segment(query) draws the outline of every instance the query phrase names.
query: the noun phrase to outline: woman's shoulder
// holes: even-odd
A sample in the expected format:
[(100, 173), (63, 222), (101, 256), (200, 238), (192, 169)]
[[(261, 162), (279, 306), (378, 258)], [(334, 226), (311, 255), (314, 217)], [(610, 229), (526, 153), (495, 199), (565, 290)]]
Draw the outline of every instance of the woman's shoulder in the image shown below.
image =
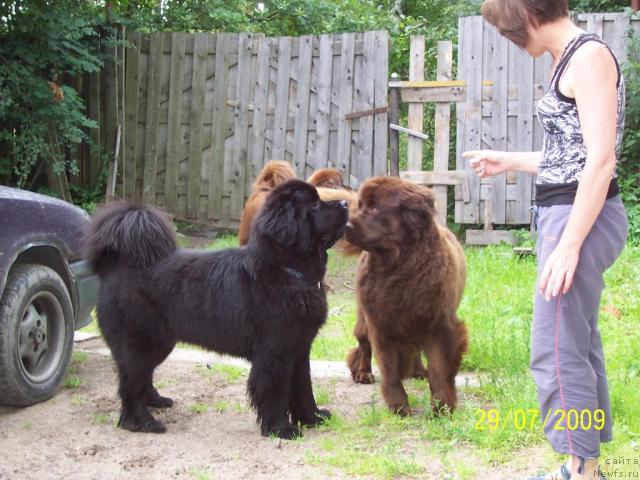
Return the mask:
[(600, 40), (585, 42), (582, 46), (575, 51), (568, 69), (572, 74), (571, 76), (576, 80), (583, 81), (590, 81), (594, 76), (601, 80), (604, 77), (618, 78), (618, 71), (617, 60), (607, 45)]

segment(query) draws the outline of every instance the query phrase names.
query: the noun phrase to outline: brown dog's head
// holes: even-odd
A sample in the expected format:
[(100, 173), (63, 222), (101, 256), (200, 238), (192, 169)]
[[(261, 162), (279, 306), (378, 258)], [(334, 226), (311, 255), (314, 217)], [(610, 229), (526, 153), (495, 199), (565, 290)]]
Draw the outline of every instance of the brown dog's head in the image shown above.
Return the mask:
[(434, 195), (430, 189), (401, 179), (390, 177), (374, 177), (364, 183), (360, 188), (357, 212), (351, 215), (347, 228), (346, 237), (349, 242), (367, 251), (380, 250), (391, 250), (400, 253), (403, 248), (407, 248), (427, 237), (435, 225), (435, 214)]
[(272, 189), (285, 182), (296, 178), (296, 174), (291, 164), (287, 161), (275, 160), (270, 160), (264, 167), (257, 178), (254, 184), (254, 190), (260, 188), (265, 188)]
[(343, 176), (339, 170), (332, 168), (323, 168), (315, 171), (309, 178), (307, 182), (317, 187), (333, 188), (338, 189), (349, 189), (343, 183)]

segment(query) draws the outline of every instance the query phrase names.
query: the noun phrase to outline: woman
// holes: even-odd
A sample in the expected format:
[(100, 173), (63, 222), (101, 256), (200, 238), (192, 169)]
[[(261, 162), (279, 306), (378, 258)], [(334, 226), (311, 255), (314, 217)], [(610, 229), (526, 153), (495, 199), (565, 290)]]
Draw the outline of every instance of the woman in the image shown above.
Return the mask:
[[(604, 272), (617, 258), (625, 245), (627, 233), (627, 217), (618, 193), (615, 170), (618, 155), (621, 147), (624, 122), (624, 84), (617, 61), (612, 53), (599, 37), (588, 34), (573, 24), (568, 17), (568, 0), (486, 0), (482, 7), (482, 15), (506, 37), (535, 57), (549, 51), (555, 61), (549, 89), (539, 103), (537, 115), (545, 133), (542, 152), (522, 152), (473, 151), (463, 153), (480, 177), (498, 175), (510, 169), (536, 174), (536, 207), (538, 219), (538, 290), (535, 301), (531, 334), (531, 368), (537, 387), (540, 412), (546, 436), (557, 452), (569, 455), (569, 460), (555, 473), (537, 479), (586, 479), (601, 478), (599, 466), (600, 444), (612, 439), (612, 422), (602, 346), (597, 321)], [(603, 415), (605, 428), (597, 429), (586, 420)]]

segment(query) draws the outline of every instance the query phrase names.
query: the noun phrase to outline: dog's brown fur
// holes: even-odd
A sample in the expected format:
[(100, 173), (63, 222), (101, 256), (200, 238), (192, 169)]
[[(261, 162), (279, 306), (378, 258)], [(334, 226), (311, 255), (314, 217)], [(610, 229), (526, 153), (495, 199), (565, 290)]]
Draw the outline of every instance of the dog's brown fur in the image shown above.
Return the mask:
[[(254, 183), (253, 190), (245, 205), (241, 217), (238, 237), (240, 245), (247, 245), (251, 229), (251, 224), (271, 191), (280, 184), (297, 177), (290, 162), (278, 160), (272, 160), (267, 163)], [(321, 201), (346, 200), (349, 206), (350, 213), (354, 212), (357, 207), (357, 193), (342, 185), (342, 176), (339, 170), (330, 168), (316, 170), (307, 182), (317, 187)], [(362, 250), (350, 244), (342, 237), (333, 247), (345, 255), (359, 254)]]
[(382, 374), (382, 393), (391, 411), (406, 415), (411, 413), (407, 395), (401, 381), (412, 374), (420, 376), (421, 352), (425, 353), (429, 362), (426, 374), (430, 385), (432, 405), (435, 411), (455, 409), (457, 401), (455, 378), (468, 343), (466, 326), (455, 314), (463, 293), (466, 271), (464, 255), (461, 245), (450, 231), (436, 223), (433, 193), (430, 189), (396, 178), (375, 177), (363, 184), (360, 190), (360, 205), (356, 213), (351, 215), (347, 236), (349, 242), (365, 250), (359, 259), (356, 284), (358, 303), (358, 317), (354, 333), (360, 345), (348, 354), (348, 364), (355, 382), (369, 383), (374, 379), (371, 370), (372, 347)]
[(277, 160), (273, 160), (268, 162), (262, 170), (254, 183), (252, 193), (245, 204), (241, 217), (238, 236), (240, 245), (246, 245), (248, 242), (252, 223), (258, 212), (265, 202), (267, 197), (275, 187), (289, 180), (296, 179), (296, 174), (292, 166), (289, 162)]
[(344, 185), (342, 173), (338, 170), (333, 168), (325, 168), (316, 170), (308, 179), (307, 182), (317, 187), (324, 187), (329, 188), (350, 190), (351, 189)]
[[(350, 215), (355, 213), (357, 211), (358, 197), (357, 192), (350, 190), (339, 188), (317, 187), (318, 193), (322, 201), (346, 200), (348, 205)], [(346, 256), (357, 255), (361, 253), (362, 249), (348, 242), (344, 235), (335, 243), (334, 248), (342, 254)]]

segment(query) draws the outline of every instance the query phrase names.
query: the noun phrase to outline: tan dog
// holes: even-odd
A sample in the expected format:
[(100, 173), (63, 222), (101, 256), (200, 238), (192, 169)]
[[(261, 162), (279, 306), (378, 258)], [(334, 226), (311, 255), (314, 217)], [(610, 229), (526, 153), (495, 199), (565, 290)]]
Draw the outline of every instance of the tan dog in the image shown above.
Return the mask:
[[(275, 187), (285, 182), (296, 178), (296, 174), (289, 162), (278, 160), (273, 160), (268, 162), (260, 173), (254, 184), (252, 193), (245, 204), (241, 217), (238, 237), (240, 246), (248, 243), (253, 220), (265, 202), (268, 195)], [(342, 176), (339, 170), (330, 168), (316, 170), (311, 176), (307, 182), (317, 187), (318, 192), (322, 201), (343, 200), (347, 201), (351, 212), (357, 207), (357, 193), (342, 185)], [(362, 250), (350, 244), (342, 237), (333, 247), (345, 255), (359, 254)]]
[(249, 239), (252, 222), (260, 209), (264, 204), (267, 197), (275, 187), (289, 180), (296, 179), (296, 174), (292, 166), (289, 162), (277, 160), (272, 160), (267, 163), (262, 170), (254, 183), (252, 193), (245, 204), (241, 217), (238, 236), (240, 245), (246, 245)]
[(355, 382), (368, 383), (372, 382), (371, 363), (372, 347), (382, 375), (382, 393), (391, 411), (406, 415), (411, 413), (407, 395), (401, 380), (419, 372), (421, 352), (425, 353), (429, 361), (427, 375), (432, 395), (433, 410), (454, 409), (457, 403), (455, 379), (468, 343), (466, 327), (456, 314), (464, 290), (466, 269), (464, 255), (461, 245), (449, 230), (437, 224), (435, 217), (434, 196), (430, 189), (397, 178), (375, 177), (364, 183), (360, 190), (358, 211), (351, 215), (346, 237), (350, 243), (365, 250), (359, 260), (356, 283), (358, 315), (355, 333), (359, 346), (348, 354), (348, 364)]
[(351, 189), (344, 185), (342, 173), (338, 170), (333, 168), (325, 168), (316, 170), (308, 179), (307, 182), (317, 187), (322, 187), (338, 189), (351, 190)]

